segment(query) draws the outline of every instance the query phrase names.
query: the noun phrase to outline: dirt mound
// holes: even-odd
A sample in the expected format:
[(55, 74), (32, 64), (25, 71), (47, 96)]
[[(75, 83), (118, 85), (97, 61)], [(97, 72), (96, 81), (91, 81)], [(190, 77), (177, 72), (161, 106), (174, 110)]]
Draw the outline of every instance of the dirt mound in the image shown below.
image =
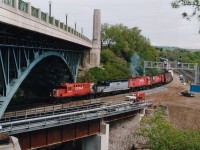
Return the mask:
[(195, 130), (200, 129), (200, 109), (198, 108), (193, 108), (185, 106), (179, 105), (169, 105), (168, 110), (169, 108), (169, 115), (170, 119), (174, 126), (175, 127), (181, 129), (190, 129)]
[(167, 104), (169, 107), (169, 116), (171, 121), (174, 126), (174, 127), (182, 129), (200, 129), (200, 94), (196, 94), (196, 96), (194, 97), (186, 97), (181, 95), (181, 91), (186, 90), (187, 90), (191, 87), (190, 86), (189, 84), (183, 85), (179, 79), (179, 77), (176, 73), (174, 76), (174, 81), (169, 84), (164, 86), (168, 89), (168, 90), (159, 93), (153, 94), (147, 96), (147, 99), (154, 99), (154, 103), (156, 104), (160, 103), (161, 104)]

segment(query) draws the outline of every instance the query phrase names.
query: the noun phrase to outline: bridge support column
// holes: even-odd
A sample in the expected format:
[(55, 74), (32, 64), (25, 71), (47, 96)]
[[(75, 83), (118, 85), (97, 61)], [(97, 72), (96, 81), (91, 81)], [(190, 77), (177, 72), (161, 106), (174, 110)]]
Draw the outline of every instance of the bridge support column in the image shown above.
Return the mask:
[(14, 6), (17, 11), (18, 11), (18, 8), (19, 0), (15, 0), (14, 2)]
[(31, 15), (31, 4), (32, 3), (28, 2), (28, 14)]
[(49, 15), (50, 14), (46, 13), (46, 22), (49, 23)]
[(88, 137), (83, 139), (82, 144), (82, 150), (108, 150), (109, 138), (109, 124), (102, 124), (101, 127), (101, 133), (97, 135)]
[(42, 9), (38, 8), (38, 19), (42, 20), (41, 19), (41, 10)]
[(101, 14), (99, 9), (95, 9), (94, 11), (93, 22), (93, 46), (91, 51), (90, 52), (90, 63), (93, 67), (101, 65), (100, 64), (100, 56), (101, 44), (100, 40), (101, 28)]
[(55, 26), (55, 19), (56, 18), (52, 17), (53, 19), (52, 18), (53, 22), (53, 26)]
[(143, 117), (144, 117), (146, 108), (143, 108), (139, 110), (140, 120), (140, 122)]
[(18, 142), (18, 139), (12, 136), (9, 138), (11, 138), (11, 142), (7, 144), (0, 145), (0, 150), (21, 150), (20, 146)]

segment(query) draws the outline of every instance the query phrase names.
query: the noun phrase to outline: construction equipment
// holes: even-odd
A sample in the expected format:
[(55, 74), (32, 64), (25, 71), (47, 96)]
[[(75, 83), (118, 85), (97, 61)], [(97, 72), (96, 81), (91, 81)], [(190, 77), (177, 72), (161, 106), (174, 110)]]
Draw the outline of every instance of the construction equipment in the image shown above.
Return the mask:
[(126, 100), (136, 102), (141, 102), (145, 100), (145, 93), (144, 92), (138, 93), (140, 92), (134, 92), (130, 93), (127, 97), (126, 95)]

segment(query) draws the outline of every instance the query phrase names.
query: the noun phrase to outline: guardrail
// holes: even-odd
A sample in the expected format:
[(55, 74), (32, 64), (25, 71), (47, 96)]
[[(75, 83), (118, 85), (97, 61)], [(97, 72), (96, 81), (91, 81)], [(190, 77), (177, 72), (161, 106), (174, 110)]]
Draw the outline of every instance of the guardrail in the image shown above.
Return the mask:
[(74, 29), (73, 29), (59, 20), (54, 18), (54, 17), (49, 16), (49, 14), (41, 11), (40, 8), (36, 8), (32, 6), (31, 7), (31, 3), (22, 1), (23, 0), (1, 0), (0, 3), (2, 3), (13, 8), (15, 8), (16, 11), (20, 11), (40, 20), (46, 22), (46, 23), (55, 27), (63, 30), (80, 38), (90, 43), (92, 43), (92, 41), (82, 34), (78, 32)]
[(0, 133), (4, 133), (9, 135), (31, 131), (42, 129), (59, 126), (79, 122), (96, 119), (102, 118), (119, 114), (132, 111), (141, 109), (150, 105), (152, 103), (147, 102), (139, 104), (135, 104), (131, 102), (127, 102), (125, 103), (116, 104), (112, 105), (108, 104), (98, 108), (93, 108), (91, 109), (74, 112), (64, 112), (61, 114), (54, 114), (50, 116), (41, 117), (28, 119), (18, 121), (14, 121), (3, 123), (0, 124), (1, 128)]
[(15, 111), (5, 112), (3, 116), (0, 120), (1, 122), (4, 121), (11, 120), (11, 118), (15, 118), (18, 119), (18, 117), (22, 117), (26, 118), (26, 116), (31, 115), (37, 115), (39, 113), (44, 113), (57, 111), (67, 109), (77, 108), (78, 109), (83, 106), (86, 107), (98, 104), (102, 104), (105, 102), (101, 99), (92, 99), (90, 100), (74, 101), (73, 101), (69, 103), (53, 105), (49, 106), (37, 107), (29, 109), (19, 110)]
[(80, 106), (71, 107), (65, 108), (59, 106), (53, 107), (55, 106), (52, 106), (41, 108), (32, 109), (23, 111), (18, 111), (16, 114), (16, 116), (12, 116), (0, 119), (0, 123), (2, 123), (14, 121), (25, 120), (33, 118), (49, 116), (54, 115), (72, 112), (76, 112), (86, 110), (97, 108), (101, 107), (103, 103), (95, 103), (97, 104), (92, 104)]

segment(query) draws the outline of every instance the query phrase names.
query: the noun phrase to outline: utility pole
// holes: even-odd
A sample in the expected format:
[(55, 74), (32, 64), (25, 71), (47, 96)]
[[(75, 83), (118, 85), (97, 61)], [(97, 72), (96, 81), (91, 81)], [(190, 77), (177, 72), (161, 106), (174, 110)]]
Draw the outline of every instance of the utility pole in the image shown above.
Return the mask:
[(52, 2), (50, 0), (49, 2), (49, 15), (51, 18), (51, 6)]
[(66, 27), (68, 23), (68, 19), (67, 21), (68, 17), (68, 14), (66, 14)]

